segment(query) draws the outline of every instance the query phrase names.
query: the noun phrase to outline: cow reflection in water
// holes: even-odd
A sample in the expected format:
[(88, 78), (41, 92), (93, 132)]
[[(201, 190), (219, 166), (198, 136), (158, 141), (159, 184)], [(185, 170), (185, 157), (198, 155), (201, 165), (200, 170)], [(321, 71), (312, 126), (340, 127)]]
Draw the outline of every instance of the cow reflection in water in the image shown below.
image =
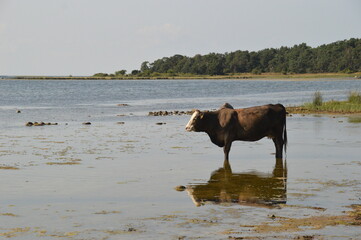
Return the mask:
[(212, 203), (216, 204), (225, 203), (237, 203), (243, 205), (268, 206), (284, 203), (286, 203), (287, 195), (286, 187), (287, 177), (287, 168), (282, 159), (276, 159), (276, 164), (272, 173), (273, 174), (269, 174), (257, 172), (232, 173), (231, 167), (228, 161), (224, 161), (224, 167), (217, 170), (212, 173), (210, 179), (207, 183), (191, 185), (187, 186), (187, 192), (192, 199), (196, 206), (200, 206), (206, 203)]

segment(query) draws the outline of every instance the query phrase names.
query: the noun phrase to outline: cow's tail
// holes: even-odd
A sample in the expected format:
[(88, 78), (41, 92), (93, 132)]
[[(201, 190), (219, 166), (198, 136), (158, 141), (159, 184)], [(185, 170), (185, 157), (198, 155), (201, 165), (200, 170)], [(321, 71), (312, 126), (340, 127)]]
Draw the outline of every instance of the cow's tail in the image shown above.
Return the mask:
[(286, 122), (286, 117), (288, 113), (286, 111), (285, 107), (283, 106), (284, 111), (283, 112), (283, 133), (284, 149), (286, 154), (287, 150), (287, 143), (288, 145), (287, 137)]

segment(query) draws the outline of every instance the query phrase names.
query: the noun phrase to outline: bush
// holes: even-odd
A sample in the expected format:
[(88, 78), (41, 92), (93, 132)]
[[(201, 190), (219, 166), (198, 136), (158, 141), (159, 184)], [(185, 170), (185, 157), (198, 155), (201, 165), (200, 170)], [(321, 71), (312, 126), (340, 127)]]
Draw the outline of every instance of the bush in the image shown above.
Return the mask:
[(262, 72), (261, 69), (257, 68), (254, 68), (251, 72), (252, 74), (261, 75)]
[(321, 93), (318, 91), (317, 91), (314, 93), (313, 102), (312, 102), (314, 106), (321, 106), (323, 102), (323, 98)]
[(92, 76), (94, 77), (106, 77), (109, 75), (106, 73), (97, 73)]
[(132, 70), (131, 75), (137, 75), (141, 73), (140, 70)]

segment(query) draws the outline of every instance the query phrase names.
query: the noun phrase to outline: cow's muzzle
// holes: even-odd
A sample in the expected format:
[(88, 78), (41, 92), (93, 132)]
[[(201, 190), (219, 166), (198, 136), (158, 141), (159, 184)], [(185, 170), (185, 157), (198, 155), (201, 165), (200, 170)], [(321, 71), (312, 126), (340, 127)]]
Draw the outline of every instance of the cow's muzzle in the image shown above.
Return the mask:
[(189, 132), (195, 131), (193, 126), (186, 126), (185, 130)]

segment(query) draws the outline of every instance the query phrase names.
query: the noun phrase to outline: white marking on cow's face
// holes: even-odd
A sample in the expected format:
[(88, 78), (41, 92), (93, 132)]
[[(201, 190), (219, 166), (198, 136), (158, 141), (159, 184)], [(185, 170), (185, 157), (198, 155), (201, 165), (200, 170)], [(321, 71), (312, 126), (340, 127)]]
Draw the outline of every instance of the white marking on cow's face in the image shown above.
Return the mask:
[(187, 131), (192, 132), (190, 131), (195, 131), (195, 125), (194, 127), (196, 119), (200, 116), (200, 111), (198, 110), (196, 110), (191, 117), (185, 128), (186, 130)]

